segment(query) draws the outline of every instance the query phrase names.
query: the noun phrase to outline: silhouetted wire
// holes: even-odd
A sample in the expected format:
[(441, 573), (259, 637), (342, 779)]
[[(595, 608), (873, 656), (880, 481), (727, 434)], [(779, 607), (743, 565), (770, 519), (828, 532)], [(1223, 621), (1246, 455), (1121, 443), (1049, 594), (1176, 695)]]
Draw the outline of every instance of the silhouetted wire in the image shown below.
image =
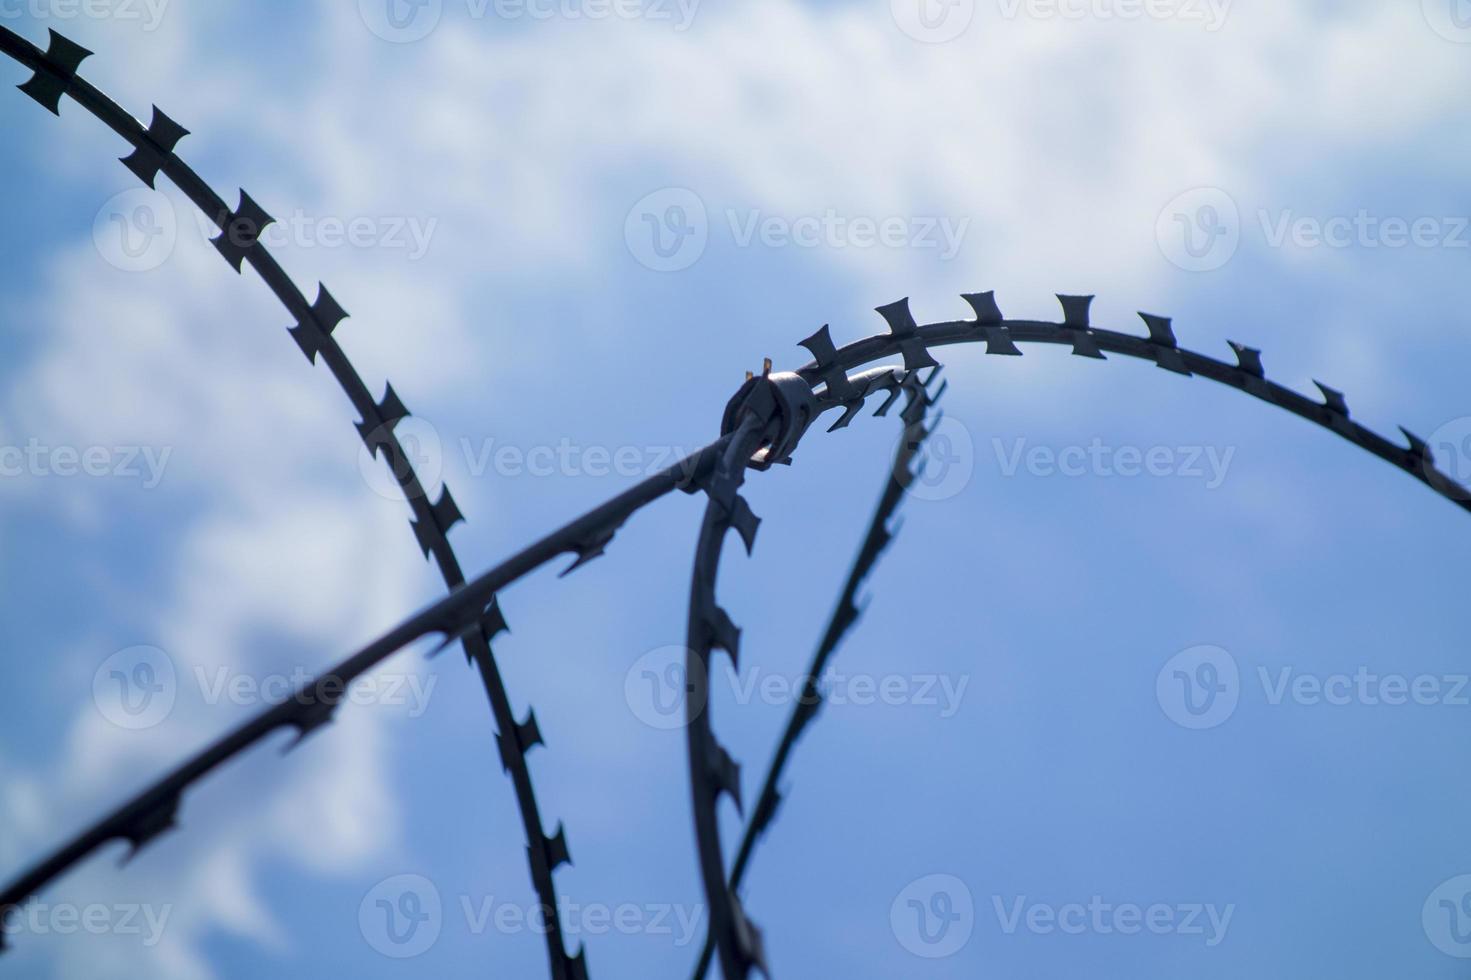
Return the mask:
[[(461, 567), (447, 532), (464, 518), (447, 487), (433, 503), (394, 430), (410, 413), (389, 384), (381, 401), (375, 399), (332, 334), (348, 314), (321, 284), (316, 301), (310, 304), (260, 242), (261, 234), (274, 220), (242, 189), (239, 207), (233, 211), (173, 150), (189, 132), (155, 106), (147, 129), (104, 94), (77, 76), (77, 69), (90, 52), (52, 30), (48, 50), (43, 52), (9, 29), (0, 26), (0, 50), (36, 73), (21, 89), (57, 116), (62, 95), (67, 95), (134, 146), (122, 163), (151, 189), (162, 172), (222, 231), (212, 244), (238, 273), (249, 263), (296, 321), (289, 331), (312, 365), (320, 355), (362, 419), (356, 428), (371, 455), (382, 454), (413, 512), (412, 529), (427, 559), (432, 556), (446, 585), (453, 590), (465, 581)], [(543, 916), (552, 975), (557, 980), (578, 980), (587, 976), (583, 951), (572, 957), (566, 953), (552, 873), (562, 863), (571, 862), (563, 829), (548, 837), (543, 828), (525, 754), (543, 741), (533, 712), (518, 723), (489, 641), (506, 625), (495, 605), (483, 628), (460, 637), (468, 660), (475, 664), (489, 699), (497, 731), (496, 743), (504, 769), (510, 774), (528, 842), (528, 864)], [(130, 834), (135, 850), (172, 825), (171, 811), (140, 812)], [(295, 721), (302, 735), (331, 720), (330, 709)]]
[[(1312, 421), (1403, 470), (1458, 506), (1471, 511), (1471, 491), (1436, 467), (1431, 449), (1420, 437), (1401, 427), (1409, 448), (1401, 447), (1352, 420), (1342, 392), (1315, 381), (1324, 401), (1317, 402), (1266, 378), (1260, 351), (1231, 340), (1235, 365), (1178, 347), (1170, 318), (1140, 313), (1149, 335), (1145, 338), (1093, 326), (1089, 317), (1093, 296), (1058, 295), (1063, 314), (1061, 323), (1005, 319), (992, 292), (963, 295), (976, 318), (918, 325), (905, 298), (877, 309), (889, 331), (837, 348), (826, 325), (802, 342), (815, 359), (789, 376), (804, 380), (813, 390), (812, 420), (835, 408), (843, 411), (829, 431), (848, 425), (879, 386), (892, 389), (913, 372), (939, 367), (930, 349), (956, 344), (985, 342), (988, 355), (1021, 356), (1018, 342), (1069, 345), (1074, 355), (1102, 361), (1111, 353), (1147, 360), (1172, 373), (1207, 377)], [(690, 779), (699, 866), (709, 911), (708, 928), (726, 980), (743, 980), (754, 966), (769, 976), (760, 930), (748, 919), (725, 868), (717, 812), (720, 796), (729, 796), (740, 810), (740, 767), (714, 736), (706, 697), (699, 710), (689, 710)], [(715, 577), (724, 531), (736, 526), (751, 545), (756, 520), (737, 493), (738, 481), (729, 479), (720, 494), (707, 487), (711, 497), (696, 550), (688, 670), (692, 684), (705, 685), (711, 651), (724, 648), (735, 661), (739, 630), (715, 600)], [(883, 368), (848, 374), (857, 367), (897, 355), (902, 356), (904, 369)], [(786, 436), (783, 452), (789, 456), (803, 434)], [(757, 413), (761, 425), (768, 425), (771, 415)], [(752, 825), (771, 817), (757, 813)]]
[[(738, 893), (755, 848), (772, 823), (783, 797), (779, 784), (788, 761), (806, 727), (816, 718), (824, 700), (819, 683), (831, 656), (864, 612), (857, 602), (858, 591), (892, 541), (898, 529), (891, 524), (908, 487), (920, 474), (910, 468), (934, 427), (927, 428), (928, 412), (943, 392), (943, 387), (932, 394), (928, 389), (939, 372), (935, 368), (924, 382), (919, 382), (917, 373), (906, 376), (901, 384), (911, 400), (901, 416), (905, 423), (884, 488), (831, 616), (802, 681), (802, 690), (791, 710), (786, 727), (769, 764), (730, 873), (730, 889)], [(707, 930), (706, 940), (692, 977), (699, 980), (706, 976), (715, 951), (714, 934)]]
[[(312, 364), (320, 354), (362, 418), (358, 430), (370, 453), (383, 453), (414, 514), (412, 526), (423, 551), (435, 559), (451, 592), (363, 648), (283, 701), (227, 734), (70, 841), (0, 892), (0, 916), (7, 916), (45, 886), (113, 839), (130, 841), (134, 852), (172, 826), (186, 788), (278, 728), (296, 728), (299, 740), (330, 721), (348, 683), (420, 638), (441, 633), (447, 646), (459, 641), (481, 672), (497, 725), (500, 756), (512, 779), (525, 827), (534, 887), (545, 910), (553, 980), (586, 977), (585, 954), (566, 955), (551, 875), (568, 857), (564, 833), (544, 834), (524, 756), (542, 738), (533, 714), (517, 723), (488, 642), (505, 627), (496, 592), (564, 553), (576, 556), (567, 572), (598, 556), (630, 515), (675, 489), (708, 494), (692, 575), (687, 674), (696, 691), (687, 698), (690, 778), (700, 870), (710, 909), (709, 934), (728, 980), (766, 967), (760, 931), (747, 919), (735, 894), (755, 843), (768, 827), (780, 798), (776, 785), (794, 744), (821, 704), (815, 678), (858, 614), (852, 598), (888, 539), (894, 485), (888, 487), (814, 661), (814, 669), (778, 748), (728, 881), (716, 821), (720, 795), (740, 801), (739, 767), (713, 735), (707, 694), (709, 656), (719, 648), (736, 660), (740, 632), (715, 600), (716, 570), (726, 531), (735, 528), (751, 549), (759, 522), (739, 493), (746, 469), (787, 461), (811, 422), (833, 408), (843, 412), (828, 431), (846, 426), (876, 391), (889, 392), (879, 415), (907, 390), (906, 445), (918, 446), (930, 397), (917, 372), (938, 369), (931, 348), (984, 341), (988, 354), (1019, 356), (1018, 342), (1069, 345), (1075, 355), (1096, 359), (1116, 354), (1147, 360), (1172, 373), (1208, 377), (1314, 422), (1408, 473), (1457, 505), (1471, 511), (1471, 491), (1437, 468), (1430, 446), (1403, 427), (1407, 449), (1352, 421), (1344, 394), (1317, 381), (1321, 403), (1267, 379), (1258, 350), (1231, 341), (1235, 365), (1178, 347), (1168, 318), (1142, 313), (1147, 339), (1091, 325), (1091, 296), (1061, 296), (1063, 322), (1005, 319), (990, 292), (965, 295), (976, 318), (917, 325), (905, 299), (879, 308), (889, 332), (836, 348), (826, 326), (802, 342), (814, 359), (796, 372), (750, 380), (728, 407), (720, 439), (576, 519), (467, 583), (446, 534), (462, 517), (447, 489), (432, 504), (393, 430), (409, 413), (390, 386), (381, 401), (373, 398), (332, 335), (346, 314), (323, 286), (310, 305), (258, 240), (273, 219), (243, 191), (233, 212), (173, 151), (187, 131), (156, 108), (147, 129), (75, 73), (88, 52), (55, 32), (45, 53), (0, 25), (0, 50), (36, 72), (21, 89), (55, 114), (66, 94), (134, 146), (122, 162), (151, 188), (160, 172), (169, 177), (222, 231), (214, 246), (238, 272), (249, 263), (297, 321), (289, 331)], [(904, 367), (882, 367), (850, 374), (856, 367), (899, 354)], [(913, 457), (902, 444), (891, 475), (897, 479)]]

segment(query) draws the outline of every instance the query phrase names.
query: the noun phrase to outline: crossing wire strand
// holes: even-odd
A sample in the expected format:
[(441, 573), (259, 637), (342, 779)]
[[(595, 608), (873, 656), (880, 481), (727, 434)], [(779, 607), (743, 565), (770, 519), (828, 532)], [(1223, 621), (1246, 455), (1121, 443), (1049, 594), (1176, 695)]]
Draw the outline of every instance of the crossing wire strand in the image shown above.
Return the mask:
[(730, 440), (722, 438), (609, 500), (535, 542), (404, 621), (304, 685), (288, 699), (270, 707), (230, 731), (94, 823), (0, 890), (0, 915), (12, 914), (41, 889), (114, 840), (132, 840), (136, 833), (156, 834), (148, 822), (161, 813), (171, 822), (186, 789), (276, 731), (301, 725), (324, 705), (342, 701), (342, 691), (356, 679), (420, 639), (440, 635), (439, 651), (460, 641), (463, 636), (484, 628), (485, 609), (499, 591), (563, 555), (573, 555), (580, 563), (585, 541), (592, 535), (608, 541), (633, 513), (677, 489), (692, 493), (709, 474)]
[[(348, 315), (324, 286), (319, 285), (316, 302), (310, 303), (261, 243), (261, 235), (274, 219), (242, 189), (238, 207), (233, 210), (174, 150), (189, 131), (156, 107), (146, 128), (102, 92), (78, 76), (79, 66), (91, 53), (53, 30), (44, 53), (12, 30), (0, 25), (0, 50), (35, 73), (20, 89), (57, 116), (65, 94), (132, 145), (134, 151), (120, 161), (151, 189), (162, 172), (221, 230), (213, 244), (238, 274), (246, 263), (256, 271), (295, 321), (289, 332), (311, 364), (320, 356), (362, 420), (356, 426), (369, 453), (384, 458), (413, 512), (412, 529), (426, 558), (432, 558), (446, 586), (453, 591), (464, 583), (464, 573), (447, 533), (464, 518), (447, 486), (433, 502), (394, 430), (410, 413), (390, 384), (381, 400), (375, 399), (335, 338), (334, 331)], [(546, 941), (553, 980), (578, 980), (587, 976), (584, 950), (571, 957), (566, 953), (553, 876), (558, 865), (571, 862), (563, 828), (546, 835), (525, 754), (544, 741), (533, 711), (518, 722), (489, 641), (507, 625), (492, 599), (481, 628), (460, 637), (468, 661), (475, 665), (492, 708), (499, 757), (511, 778), (528, 843), (527, 852), (532, 880), (546, 923)], [(137, 851), (172, 825), (178, 799), (163, 799), (157, 809), (138, 813), (134, 823), (119, 830)], [(330, 721), (337, 701), (321, 701), (314, 712), (289, 719), (301, 739)], [(589, 558), (598, 548), (590, 542), (583, 548)]]

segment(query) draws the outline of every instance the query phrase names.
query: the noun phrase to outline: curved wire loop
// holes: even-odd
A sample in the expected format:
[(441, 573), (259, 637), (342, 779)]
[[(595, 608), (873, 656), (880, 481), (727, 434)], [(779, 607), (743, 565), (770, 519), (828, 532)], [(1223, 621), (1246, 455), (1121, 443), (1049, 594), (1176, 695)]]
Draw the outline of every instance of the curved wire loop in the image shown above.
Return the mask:
[[(842, 410), (829, 432), (847, 426), (877, 390), (891, 392), (878, 412), (883, 413), (904, 388), (903, 378), (940, 367), (930, 351), (948, 345), (985, 342), (988, 355), (1020, 356), (1019, 342), (1070, 346), (1074, 355), (1102, 361), (1111, 353), (1149, 361), (1174, 374), (1204, 376), (1318, 424), (1401, 469), (1456, 505), (1471, 512), (1471, 492), (1436, 466), (1431, 446), (1402, 426), (1408, 446), (1403, 448), (1351, 419), (1346, 398), (1341, 392), (1317, 381), (1321, 403), (1267, 379), (1259, 349), (1229, 341), (1237, 363), (1231, 364), (1179, 347), (1169, 318), (1141, 313), (1148, 338), (1095, 327), (1089, 318), (1093, 296), (1058, 295), (1063, 314), (1060, 322), (1005, 319), (991, 292), (964, 295), (976, 318), (921, 325), (915, 321), (906, 298), (876, 309), (888, 326), (887, 332), (837, 348), (826, 325), (802, 342), (814, 360), (786, 377), (798, 377), (812, 388), (813, 420), (829, 411)], [(777, 800), (775, 780), (816, 709), (798, 701), (737, 856), (738, 873), (727, 877), (717, 813), (720, 796), (729, 796), (740, 809), (740, 767), (714, 735), (705, 688), (693, 695), (704, 710), (690, 715), (688, 737), (691, 787), (699, 864), (709, 909), (707, 948), (712, 946), (726, 980), (743, 980), (754, 967), (769, 976), (760, 932), (747, 917), (736, 893), (756, 840), (769, 827)], [(715, 600), (715, 576), (725, 530), (736, 527), (751, 546), (756, 520), (736, 491), (740, 481), (729, 476), (706, 491), (711, 495), (696, 550), (690, 619), (688, 671), (691, 684), (706, 684), (711, 650), (724, 649), (735, 661), (740, 631)], [(842, 599), (816, 659), (822, 664), (849, 625)], [(904, 366), (852, 372), (864, 365), (897, 355)], [(771, 421), (753, 409), (746, 419), (758, 432)], [(862, 551), (850, 580), (867, 572)], [(708, 969), (708, 952), (696, 967), (697, 978)]]

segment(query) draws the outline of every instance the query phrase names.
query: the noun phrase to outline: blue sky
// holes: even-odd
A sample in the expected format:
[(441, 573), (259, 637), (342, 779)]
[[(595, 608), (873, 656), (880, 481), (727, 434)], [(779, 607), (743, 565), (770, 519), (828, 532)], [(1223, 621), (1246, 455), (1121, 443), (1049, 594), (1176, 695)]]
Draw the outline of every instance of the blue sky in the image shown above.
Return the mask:
[[(388, 378), (418, 418), (413, 437), (469, 518), (453, 537), (466, 568), (481, 569), (717, 431), (724, 402), (764, 356), (792, 368), (807, 358), (795, 343), (826, 322), (840, 344), (883, 329), (873, 308), (908, 295), (921, 321), (969, 315), (958, 294), (994, 288), (1007, 314), (1056, 318), (1055, 293), (1096, 293), (1095, 322), (1143, 334), (1135, 310), (1173, 315), (1182, 345), (1226, 358), (1228, 338), (1262, 348), (1269, 376), (1308, 392), (1314, 377), (1346, 392), (1355, 417), (1388, 434), (1400, 423), (1440, 446), (1446, 470), (1471, 477), (1465, 385), (1471, 202), (1462, 180), (1471, 13), (1446, 3), (1065, 2), (630, 4), (430, 4), (392, 26), (377, 1), (227, 6), (195, 0), (79, 7), (0, 2), (3, 23), (39, 44), (53, 26), (95, 51), (83, 73), (143, 120), (154, 102), (192, 131), (179, 150), (228, 200), (243, 186), (286, 226), (271, 247), (304, 290), (322, 280), (353, 316), (336, 334), (375, 391)], [(1332, 435), (1205, 380), (1030, 348), (1022, 359), (949, 349), (945, 404), (956, 467), (904, 502), (904, 528), (870, 583), (867, 616), (836, 658), (836, 691), (889, 681), (899, 703), (831, 704), (798, 749), (785, 805), (748, 878), (746, 900), (780, 976), (1464, 976), (1470, 794), (1457, 762), (1471, 695), (1460, 579), (1471, 531), (1464, 512)], [(9, 679), (0, 698), (0, 875), (7, 878), (198, 745), (260, 709), (260, 690), (329, 664), (441, 592), (383, 478), (360, 459), (351, 411), (323, 368), (307, 366), (259, 279), (224, 267), (173, 187), (149, 196), (116, 161), (124, 145), (71, 103), (57, 120), (15, 91), (0, 100), (4, 193), (0, 447), (39, 447), (0, 481), (0, 563)], [(6, 957), (19, 976), (200, 978), (541, 975), (543, 941), (516, 916), (532, 902), (520, 826), (477, 677), (454, 655), (427, 662), (414, 650), (384, 666), (376, 696), (289, 757), (266, 744), (188, 795), (181, 828), (120, 871), (106, 853), (39, 896), (47, 912), (104, 907), (97, 936), (35, 919)], [(653, 725), (638, 679), (682, 640), (699, 501), (679, 495), (631, 521), (605, 557), (563, 580), (547, 568), (502, 595), (513, 632), (495, 645), (518, 712), (533, 704), (547, 742), (530, 761), (548, 828), (563, 820), (576, 864), (556, 874), (596, 977), (681, 975), (703, 936), (682, 732)], [(721, 599), (744, 630), (743, 676), (716, 684), (714, 726), (745, 766), (749, 798), (790, 706), (779, 693), (809, 658), (882, 483), (896, 423), (867, 419), (838, 434), (811, 433), (792, 468), (752, 476), (747, 493), (764, 522), (754, 557), (725, 558)], [(404, 959), (373, 918), (407, 883), (440, 899), (433, 941)], [(171, 710), (141, 726), (108, 698), (112, 669), (172, 667)], [(1229, 710), (1196, 725), (1171, 685), (1206, 662), (1223, 669)], [(93, 451), (97, 474), (68, 473), (66, 450)], [(1157, 473), (1120, 474), (1153, 450)]]

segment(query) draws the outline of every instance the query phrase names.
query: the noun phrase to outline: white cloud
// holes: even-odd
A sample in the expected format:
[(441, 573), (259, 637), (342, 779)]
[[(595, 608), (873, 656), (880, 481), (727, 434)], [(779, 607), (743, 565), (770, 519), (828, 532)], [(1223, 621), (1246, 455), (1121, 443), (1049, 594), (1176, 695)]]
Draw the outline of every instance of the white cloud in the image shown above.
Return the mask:
[[(50, 478), (3, 481), (4, 489), (64, 515), (89, 514), (90, 526), (172, 511), (176, 527), (164, 540), (138, 539), (144, 568), (163, 562), (166, 595), (138, 597), (128, 624), (97, 625), (98, 637), (130, 636), (168, 651), (180, 679), (177, 705), (163, 724), (135, 733), (116, 728), (91, 702), (91, 672), (104, 654), (89, 648), (58, 659), (58, 668), (85, 680), (77, 689), (67, 740), (54, 758), (37, 757), (32, 771), (10, 765), (1, 784), (9, 824), (1, 860), (16, 869), (82, 820), (89, 820), (263, 705), (206, 702), (194, 673), (226, 666), (251, 676), (321, 669), (422, 603), (434, 580), (409, 532), (407, 506), (372, 494), (360, 476), (351, 411), (322, 368), (308, 369), (284, 331), (286, 317), (251, 273), (239, 283), (204, 243), (183, 238), (170, 261), (154, 274), (128, 274), (107, 266), (89, 242), (56, 253), (28, 303), (35, 353), (7, 397), (5, 436), (17, 445), (34, 435), (51, 446), (146, 446), (170, 450), (169, 468), (156, 489), (124, 499), (104, 483)], [(166, 896), (173, 913), (159, 946), (146, 948), (124, 936), (71, 944), (58, 937), (19, 937), (48, 947), (65, 975), (207, 978), (214, 975), (197, 947), (202, 935), (219, 928), (274, 944), (284, 935), (259, 898), (250, 870), (265, 856), (285, 858), (318, 874), (342, 873), (381, 853), (397, 838), (397, 804), (387, 784), (392, 708), (347, 705), (329, 730), (286, 761), (261, 760), (274, 768), (268, 783), (250, 767), (232, 788), (251, 797), (251, 810), (221, 811), (188, 797), (172, 846), (119, 874), (105, 858), (95, 859), (53, 890), (99, 902), (111, 896)], [(407, 653), (390, 669), (423, 670)], [(303, 826), (324, 831), (305, 841)], [(256, 751), (270, 755), (279, 738)]]

